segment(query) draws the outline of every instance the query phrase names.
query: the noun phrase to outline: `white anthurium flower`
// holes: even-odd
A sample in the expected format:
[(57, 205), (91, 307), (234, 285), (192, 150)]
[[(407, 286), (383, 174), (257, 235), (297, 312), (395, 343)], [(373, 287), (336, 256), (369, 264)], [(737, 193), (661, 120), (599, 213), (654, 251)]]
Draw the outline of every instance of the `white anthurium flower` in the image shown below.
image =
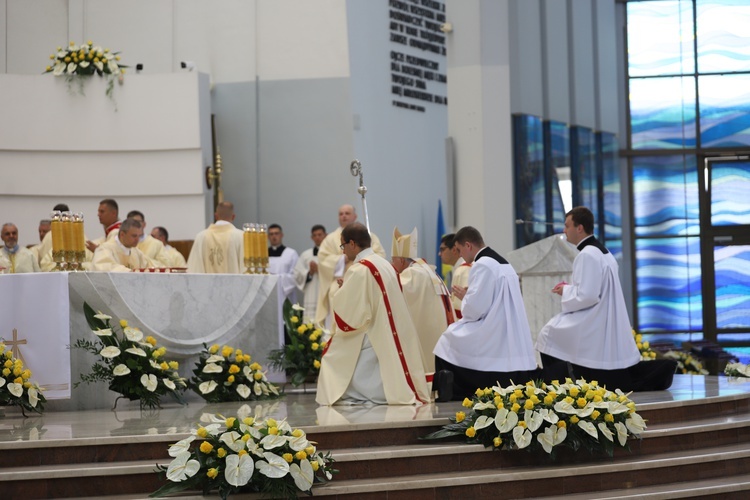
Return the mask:
[(207, 381), (200, 384), (199, 387), (201, 394), (207, 394), (213, 391), (218, 385), (215, 381)]
[[(212, 424), (204, 426), (204, 428), (209, 435), (215, 436), (221, 433), (220, 429), (222, 425), (216, 424)], [(193, 429), (191, 432), (192, 435), (197, 435), (197, 429)]]
[(618, 401), (609, 401), (607, 406), (608, 412), (614, 415), (627, 412), (631, 409), (628, 406)]
[(279, 394), (278, 389), (275, 385), (271, 384), (268, 387), (269, 390), (272, 394), (277, 395)]
[(222, 356), (214, 354), (209, 357), (206, 361), (206, 363), (211, 363), (224, 362), (225, 358)]
[(30, 388), (29, 388), (27, 392), (28, 398), (30, 404), (34, 409), (37, 405), (38, 401), (38, 392), (36, 388), (32, 387)]
[(98, 70), (103, 71), (103, 62), (99, 61), (94, 61), (94, 65)]
[(103, 50), (101, 46), (94, 46), (89, 50), (93, 53), (102, 53), (103, 51)]
[(114, 346), (109, 346), (107, 347), (106, 347), (100, 351), (100, 355), (105, 358), (111, 359), (116, 357), (120, 355), (121, 353), (120, 349)]
[(260, 383), (261, 388), (263, 395), (268, 396), (269, 394), (269, 389), (267, 384), (265, 383)]
[(246, 430), (246, 432), (252, 436), (256, 441), (260, 441), (264, 437), (262, 433), (256, 428), (253, 426), (248, 426)]
[(243, 435), (241, 435), (235, 431), (230, 431), (222, 434), (219, 439), (228, 447), (237, 453), (241, 450), (245, 448), (245, 442), (241, 439)]
[(149, 362), (152, 368), (159, 370), (161, 370), (161, 367), (159, 363), (152, 359), (149, 359)]
[(244, 399), (246, 399), (250, 396), (251, 392), (249, 387), (248, 387), (244, 384), (239, 384), (236, 388), (237, 393)]
[(117, 64), (114, 59), (110, 60), (109, 60), (107, 65), (111, 73), (114, 73), (112, 74), (119, 72), (119, 68)]
[(569, 403), (565, 401), (558, 401), (554, 406), (554, 410), (559, 413), (572, 414), (576, 414), (578, 410)]
[(537, 411), (542, 416), (544, 420), (550, 423), (555, 424), (559, 421), (559, 416), (555, 412), (550, 410), (546, 408), (544, 408)]
[(304, 433), (302, 436), (297, 437), (291, 436), (287, 436), (286, 439), (288, 440), (290, 448), (291, 448), (295, 451), (299, 451), (303, 450), (311, 444)]
[(246, 485), (250, 480), (255, 469), (255, 464), (252, 458), (247, 454), (241, 456), (232, 454), (226, 457), (224, 475), (227, 482), (232, 485), (238, 487)]
[(288, 433), (292, 433), (292, 429), (290, 425), (286, 419), (283, 420), (278, 422), (277, 423), (277, 427), (280, 432)]
[(20, 397), (23, 393), (23, 388), (22, 384), (14, 383), (8, 383), (7, 386), (8, 390), (12, 395), (16, 397)]
[(515, 443), (518, 447), (520, 449), (527, 447), (531, 444), (533, 438), (532, 433), (523, 427), (518, 426), (513, 429), (513, 436)]
[(314, 479), (314, 472), (310, 463), (308, 460), (302, 460), (299, 465), (294, 463), (289, 466), (289, 472), (294, 480), (295, 484), (301, 491), (305, 492), (311, 489)]
[(62, 75), (65, 71), (66, 67), (66, 65), (64, 62), (60, 62), (54, 66), (53, 73), (54, 76), (58, 76)]
[(79, 51), (79, 47), (76, 45), (71, 45), (73, 46), (69, 46), (68, 49), (71, 52), (77, 52)]
[(492, 401), (489, 401), (485, 402), (479, 402), (474, 405), (472, 409), (475, 411), (480, 411), (488, 409), (493, 409), (493, 411), (496, 407), (494, 402)]
[(252, 413), (252, 410), (250, 406), (246, 404), (243, 404), (238, 408), (237, 413), (237, 417), (241, 420), (242, 420), (247, 417)]
[(614, 440), (614, 436), (612, 432), (608, 427), (605, 422), (600, 422), (598, 425), (599, 430), (601, 433), (603, 435), (609, 440), (613, 442)]
[(191, 443), (195, 440), (195, 436), (191, 436), (179, 441), (171, 446), (168, 451), (169, 456), (173, 457), (177, 457), (179, 453), (189, 451)]
[(527, 427), (532, 433), (536, 431), (542, 424), (544, 420), (543, 416), (539, 412), (531, 410), (525, 410), (524, 415), (524, 420), (526, 423)]
[(258, 442), (252, 440), (248, 440), (246, 444), (246, 448), (248, 452), (261, 458), (263, 458), (264, 449), (260, 446)]
[(281, 457), (273, 453), (265, 452), (264, 457), (266, 461), (258, 461), (257, 466), (259, 472), (269, 478), (280, 478), (285, 476), (289, 471), (289, 464)]
[(194, 459), (190, 459), (191, 453), (188, 451), (184, 451), (177, 454), (174, 459), (169, 465), (167, 471), (167, 479), (174, 482), (181, 482), (195, 475), (200, 470), (200, 463)]
[(546, 428), (543, 433), (537, 434), (537, 439), (547, 453), (551, 453), (553, 447), (562, 443), (565, 439), (567, 435), (567, 430), (564, 428), (559, 428), (555, 425), (551, 425)]
[(223, 367), (220, 366), (214, 363), (207, 363), (204, 367), (202, 371), (204, 373), (219, 373), (223, 372)]
[(165, 386), (174, 391), (176, 388), (176, 387), (175, 383), (171, 380), (167, 378), (163, 378), (162, 380)]
[(118, 364), (113, 370), (113, 374), (116, 376), (122, 376), (131, 373), (131, 370), (124, 364)]
[(494, 417), (484, 416), (486, 415), (480, 415), (476, 420), (473, 425), (474, 429), (477, 430), (483, 429), (493, 424), (494, 422)]
[(110, 52), (106, 52), (104, 55), (104, 58), (108, 61), (113, 60), (115, 56), (114, 54)]
[(3, 387), (5, 385), (6, 381), (6, 379), (5, 378), (0, 376), (0, 387)]
[(249, 366), (245, 366), (243, 369), (243, 373), (248, 380), (253, 380), (253, 370), (251, 370)]
[(495, 425), (501, 434), (502, 433), (508, 432), (515, 427), (518, 421), (518, 415), (515, 413), (504, 408), (498, 410), (495, 419)]
[(125, 352), (131, 353), (131, 354), (143, 357), (147, 357), (146, 353), (142, 348), (133, 347), (126, 349)]
[(77, 68), (77, 64), (72, 62), (69, 62), (67, 66), (67, 72), (72, 74)]
[(593, 437), (598, 440), (598, 434), (596, 428), (593, 423), (588, 421), (582, 420), (577, 423), (577, 424), (582, 430)]
[(280, 447), (287, 443), (287, 439), (285, 437), (278, 435), (273, 435), (269, 434), (263, 438), (260, 442), (264, 449), (268, 450)]
[(293, 310), (298, 311), (304, 311), (305, 309), (298, 304), (294, 304), (291, 306)]
[[(66, 51), (62, 50), (57, 52), (56, 56), (61, 59), (65, 59), (63, 58), (66, 57)], [(97, 315), (93, 316), (97, 318), (100, 314), (102, 316), (107, 316), (100, 312), (99, 311), (99, 315)], [(107, 319), (111, 319), (111, 317), (109, 318), (105, 318)], [(106, 319), (104, 318), (98, 318), (101, 319)]]
[(143, 334), (141, 330), (137, 328), (125, 327), (123, 332), (129, 341), (137, 342), (143, 339)]
[(584, 408), (579, 409), (576, 411), (576, 415), (581, 418), (585, 418), (591, 415), (596, 408), (594, 404), (590, 402), (583, 407)]
[(156, 376), (152, 374), (143, 374), (140, 379), (142, 384), (148, 391), (153, 392), (156, 390), (158, 384), (158, 380)]
[(628, 438), (628, 431), (626, 425), (620, 422), (615, 423), (615, 427), (617, 434), (618, 441), (621, 446), (625, 446), (626, 442)]
[(98, 336), (102, 337), (105, 336), (111, 336), (112, 334), (112, 330), (110, 329), (99, 329), (95, 330), (91, 331)]
[(641, 434), (646, 428), (646, 423), (640, 415), (636, 413), (632, 413), (626, 421), (625, 424), (627, 428), (633, 435), (637, 436)]
[(256, 396), (258, 396), (262, 395), (262, 389), (259, 383), (260, 382), (255, 381), (253, 385), (253, 392), (254, 392)]
[[(103, 321), (107, 321), (112, 319), (112, 317), (108, 315), (101, 312), (99, 312), (93, 317)], [(59, 57), (65, 57), (65, 54), (62, 52), (57, 54)]]

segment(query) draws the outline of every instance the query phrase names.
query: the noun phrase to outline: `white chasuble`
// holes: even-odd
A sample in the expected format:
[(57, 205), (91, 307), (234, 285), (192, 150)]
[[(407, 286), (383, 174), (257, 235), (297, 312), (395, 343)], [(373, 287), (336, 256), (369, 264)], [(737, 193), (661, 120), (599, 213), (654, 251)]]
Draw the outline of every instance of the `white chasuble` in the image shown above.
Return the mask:
[(186, 268), (187, 264), (185, 259), (183, 255), (175, 248), (169, 245), (165, 246), (166, 263), (167, 267), (174, 268)]
[(318, 257), (312, 253), (314, 249), (310, 248), (302, 252), (294, 268), (294, 275), (296, 284), (299, 291), (303, 294), (302, 301), (302, 305), (305, 309), (303, 314), (304, 322), (311, 322), (315, 320), (315, 311), (317, 307), (319, 282), (319, 273), (309, 275), (310, 264), (312, 262), (318, 263)]
[(153, 267), (153, 262), (148, 259), (138, 248), (130, 248), (128, 253), (126, 248), (120, 243), (119, 238), (115, 238), (101, 244), (95, 251), (91, 266), (93, 271), (120, 272), (127, 272), (138, 269)]
[(187, 261), (188, 273), (241, 274), (244, 270), (243, 232), (227, 221), (218, 221), (199, 233), (196, 237)]
[(152, 261), (156, 267), (168, 267), (168, 260), (163, 243), (150, 235), (146, 235), (144, 239), (138, 243), (137, 248), (147, 257)]
[(5, 246), (0, 249), (0, 268), (5, 268), (4, 272), (8, 274), (15, 274), (40, 272), (40, 268), (35, 253), (24, 247), (19, 246), (18, 250), (12, 255)]

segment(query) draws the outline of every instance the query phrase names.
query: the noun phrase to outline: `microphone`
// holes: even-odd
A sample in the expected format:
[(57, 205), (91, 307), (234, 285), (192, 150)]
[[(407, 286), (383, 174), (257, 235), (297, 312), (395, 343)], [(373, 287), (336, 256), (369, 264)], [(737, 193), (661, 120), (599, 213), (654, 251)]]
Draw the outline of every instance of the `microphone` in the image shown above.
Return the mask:
[(548, 222), (534, 221), (530, 221), (522, 219), (516, 219), (515, 222), (516, 225), (529, 224), (538, 224), (543, 225), (554, 226), (555, 224), (556, 223)]

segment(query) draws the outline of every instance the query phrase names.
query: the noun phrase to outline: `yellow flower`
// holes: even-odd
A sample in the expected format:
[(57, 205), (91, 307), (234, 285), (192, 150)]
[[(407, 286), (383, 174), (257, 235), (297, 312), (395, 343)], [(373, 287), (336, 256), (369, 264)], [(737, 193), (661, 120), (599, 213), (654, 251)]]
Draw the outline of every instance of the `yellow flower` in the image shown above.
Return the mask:
[(318, 337), (313, 333), (308, 336), (308, 339), (312, 342), (316, 341)]
[(277, 425), (276, 419), (270, 418), (266, 420), (266, 424), (269, 428), (272, 427), (276, 427)]
[(282, 457), (287, 463), (291, 463), (292, 462), (294, 458), (292, 454), (290, 453), (284, 453), (282, 456)]
[(304, 334), (308, 329), (307, 325), (303, 324), (297, 328), (297, 332), (300, 334)]
[(574, 386), (570, 388), (569, 393), (573, 398), (577, 397), (579, 393), (579, 391), (578, 387)]
[(504, 404), (501, 400), (500, 402), (496, 403), (496, 408), (498, 409), (502, 409), (504, 408)]
[(262, 368), (260, 364), (256, 362), (250, 365), (250, 369), (256, 371), (261, 369)]
[(483, 390), (484, 395), (491, 395), (493, 391), (489, 388), (484, 388), (484, 392)]
[(578, 398), (576, 402), (579, 407), (582, 408), (586, 406), (587, 402), (585, 398), (581, 397), (582, 398)]
[(475, 437), (476, 433), (476, 431), (473, 426), (471, 426), (465, 431), (465, 435), (470, 438), (471, 438)]
[(218, 351), (220, 347), (218, 344), (213, 344), (209, 349), (209, 353), (212, 354), (216, 354)]
[(235, 376), (233, 375), (229, 375), (227, 378), (226, 382), (229, 384), (235, 383), (234, 382), (235, 380)]
[(218, 458), (223, 458), (227, 455), (227, 451), (225, 448), (221, 447), (218, 449), (217, 450), (217, 454)]
[(234, 351), (234, 350), (232, 347), (228, 346), (224, 346), (222, 349), (222, 356), (226, 358), (232, 355)]
[(650, 345), (651, 344), (647, 341), (643, 343), (643, 348), (648, 349), (649, 349)]
[(251, 439), (251, 435), (249, 434), (244, 434), (241, 438), (242, 441), (246, 443)]
[(210, 479), (213, 479), (217, 477), (218, 475), (218, 469), (216, 468), (209, 468), (206, 474)]
[(253, 378), (257, 381), (259, 381), (263, 378), (263, 374), (261, 372), (257, 371), (253, 374)]
[(28, 380), (31, 376), (31, 371), (28, 369), (27, 369), (23, 371), (21, 375), (24, 380)]
[(319, 462), (318, 464), (317, 460), (313, 460), (309, 462), (314, 472), (318, 471), (319, 467)]
[(524, 409), (527, 410), (532, 410), (534, 407), (534, 403), (531, 399), (527, 399), (524, 405)]
[(254, 422), (254, 418), (252, 417), (246, 417), (243, 419), (243, 423), (246, 425), (252, 425)]
[(306, 447), (304, 450), (307, 454), (309, 456), (313, 455), (315, 452), (315, 447), (311, 445), (311, 446)]
[(471, 400), (467, 398), (465, 398), (462, 403), (462, 406), (467, 408), (471, 408), (473, 405)]
[(545, 405), (551, 405), (554, 403), (555, 399), (551, 394), (547, 394), (547, 396), (545, 396), (544, 401)]
[(168, 365), (170, 369), (175, 370), (177, 370), (179, 367), (179, 363), (176, 361), (169, 361)]
[(26, 381), (24, 382), (23, 383), (23, 387), (27, 389), (31, 388), (32, 385), (30, 381)]
[(293, 323), (297, 323), (299, 322), (299, 318), (297, 316), (293, 316), (290, 318), (290, 322)]
[(311, 348), (312, 351), (317, 351), (319, 348), (319, 344), (317, 343), (312, 343)]
[(123, 319), (121, 319), (119, 323), (122, 328), (126, 328), (128, 325), (128, 324), (127, 320)]
[(206, 438), (208, 435), (208, 431), (203, 427), (199, 427), (196, 432), (196, 433), (199, 437)]
[(580, 419), (575, 415), (572, 415), (570, 419), (571, 424), (575, 424), (578, 423)]
[(614, 422), (614, 417), (612, 414), (608, 413), (607, 413), (604, 418), (605, 421), (608, 422)]
[(145, 340), (145, 342), (151, 345), (152, 346), (156, 346), (157, 343), (156, 339), (152, 336), (147, 336)]
[(321, 334), (322, 336), (322, 330), (318, 329), (316, 329), (313, 331), (313, 335), (314, 333), (318, 338)]
[(21, 367), (16, 366), (13, 370), (13, 375), (17, 377), (18, 377), (22, 374), (23, 370)]
[(278, 428), (274, 426), (273, 427), (269, 427), (268, 432), (269, 435), (278, 435)]
[(603, 400), (602, 396), (598, 394), (594, 396), (593, 401), (597, 403), (602, 402)]
[(236, 422), (236, 418), (234, 417), (229, 417), (225, 419), (225, 424), (228, 429), (233, 427), (234, 426)]
[(320, 361), (318, 360), (314, 360), (313, 364), (314, 366), (314, 368), (319, 369), (321, 365)]
[(557, 422), (558, 429), (559, 428), (566, 428), (567, 426), (566, 422), (563, 420), (561, 420)]
[(243, 357), (242, 361), (245, 363), (250, 363), (251, 359), (252, 359), (250, 355), (248, 354), (244, 354)]
[(514, 403), (512, 407), (511, 406), (511, 411), (518, 413), (521, 407), (520, 406), (518, 403)]
[(12, 351), (6, 351), (4, 354), (6, 358), (11, 358), (12, 356)]
[(5, 361), (4, 366), (7, 368), (12, 368), (13, 366), (13, 361), (9, 359)]
[(591, 418), (594, 420), (598, 419), (600, 415), (601, 414), (599, 410), (594, 410), (591, 415)]
[(598, 381), (594, 380), (592, 380), (591, 382), (590, 380), (590, 385), (594, 386), (595, 387), (599, 386), (598, 385)]
[(23, 384), (23, 380), (20, 376), (15, 379), (14, 380), (13, 382), (17, 384)]
[(509, 395), (509, 400), (511, 403), (515, 403), (518, 398), (518, 396), (514, 393)]
[(115, 55), (115, 59), (116, 61), (120, 61), (120, 57), (118, 54), (116, 57)]
[(246, 455), (248, 454), (247, 450), (243, 449), (242, 449), (237, 453), (241, 458), (241, 456)]
[(213, 446), (210, 442), (206, 441), (203, 441), (200, 446), (200, 451), (205, 454), (209, 454), (213, 450)]
[(466, 416), (464, 412), (461, 411), (457, 412), (456, 411), (455, 417), (456, 423), (459, 423), (466, 419), (465, 418)]
[(307, 457), (307, 455), (305, 451), (301, 450), (294, 455), (294, 458), (301, 461), (301, 460), (305, 460)]
[(483, 389), (477, 388), (475, 392), (475, 394), (478, 398), (479, 397), (483, 396), (484, 392)]
[(525, 421), (519, 421), (517, 425), (522, 428), (527, 428), (527, 425)]
[(241, 359), (243, 356), (243, 351), (239, 348), (235, 350), (235, 358), (237, 359)]
[(162, 361), (160, 364), (160, 368), (163, 370), (168, 370), (169, 368), (169, 363), (165, 361)]
[(565, 402), (572, 405), (574, 401), (574, 399), (572, 397), (568, 396), (567, 395), (564, 399)]
[(4, 368), (2, 371), (3, 376), (5, 377), (9, 376), (11, 371), (10, 370), (9, 368)]
[(493, 439), (493, 443), (494, 447), (500, 447), (502, 444), (502, 440), (500, 437), (496, 437)]
[(233, 364), (229, 366), (228, 372), (231, 374), (235, 374), (240, 372), (241, 371), (238, 365), (234, 364)]

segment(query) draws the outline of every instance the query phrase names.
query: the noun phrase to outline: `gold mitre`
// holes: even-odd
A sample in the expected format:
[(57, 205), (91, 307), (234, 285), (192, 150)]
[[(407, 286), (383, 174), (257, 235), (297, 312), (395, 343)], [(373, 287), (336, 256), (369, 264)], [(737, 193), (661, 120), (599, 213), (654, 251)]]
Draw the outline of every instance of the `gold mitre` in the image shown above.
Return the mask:
[(398, 257), (414, 259), (418, 258), (417, 248), (418, 244), (418, 235), (416, 227), (409, 235), (402, 235), (396, 226), (393, 234), (392, 253), (392, 257)]

